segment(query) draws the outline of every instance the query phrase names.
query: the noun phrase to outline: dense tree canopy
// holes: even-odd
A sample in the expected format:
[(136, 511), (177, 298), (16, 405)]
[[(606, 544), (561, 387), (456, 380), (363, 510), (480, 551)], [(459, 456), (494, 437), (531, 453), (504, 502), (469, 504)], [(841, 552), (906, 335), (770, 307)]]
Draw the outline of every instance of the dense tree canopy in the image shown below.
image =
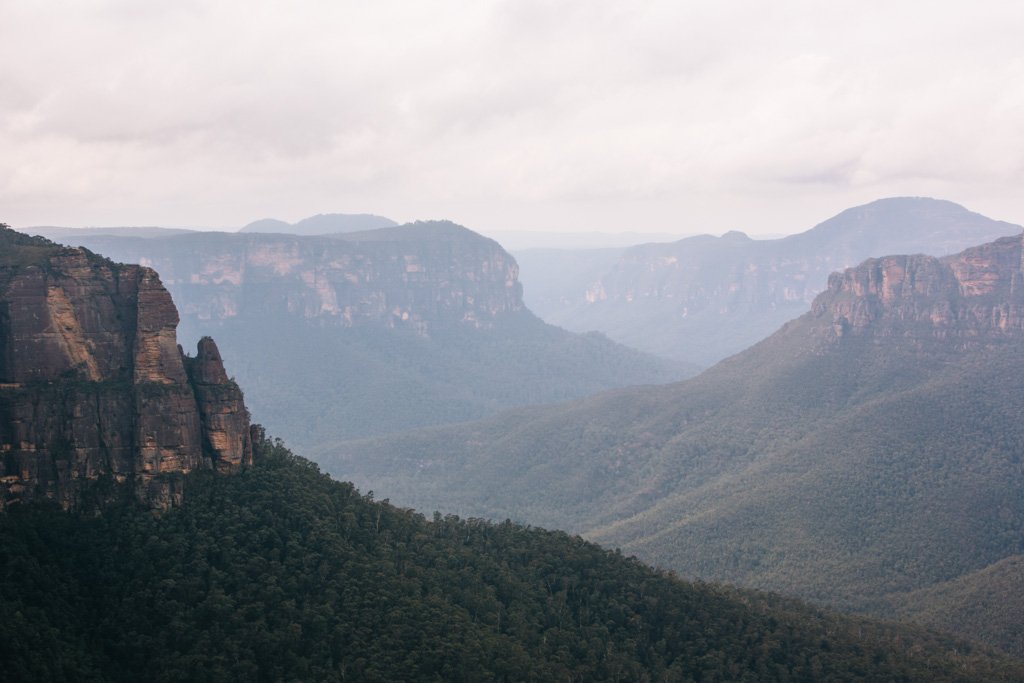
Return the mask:
[(432, 522), (332, 480), (276, 442), (260, 441), (256, 466), (236, 476), (191, 474), (184, 506), (161, 515), (142, 510), (128, 500), (99, 512), (67, 513), (50, 506), (24, 506), (0, 515), (0, 650), (6, 680), (103, 681), (584, 680), (730, 681), (909, 680), (1019, 680), (1024, 671), (965, 645), (916, 631), (834, 616), (781, 599), (681, 581), (565, 533), (435, 515)]

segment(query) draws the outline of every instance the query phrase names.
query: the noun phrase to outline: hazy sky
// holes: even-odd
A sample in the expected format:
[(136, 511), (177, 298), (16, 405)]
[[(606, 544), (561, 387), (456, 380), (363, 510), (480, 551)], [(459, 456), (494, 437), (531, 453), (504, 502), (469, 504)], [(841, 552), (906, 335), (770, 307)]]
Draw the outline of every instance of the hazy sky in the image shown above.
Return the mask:
[(995, 218), (1024, 223), (1024, 2), (885, 0), (603, 2), (599, 0), (430, 1), (4, 0), (0, 2), (0, 220), (16, 225), (169, 225), (237, 227), (262, 216), (290, 220), (325, 212), (371, 212), (400, 220), (448, 218), (480, 231), (515, 229), (694, 232), (742, 229), (752, 233), (801, 231), (849, 206), (892, 195), (924, 195), (951, 199)]

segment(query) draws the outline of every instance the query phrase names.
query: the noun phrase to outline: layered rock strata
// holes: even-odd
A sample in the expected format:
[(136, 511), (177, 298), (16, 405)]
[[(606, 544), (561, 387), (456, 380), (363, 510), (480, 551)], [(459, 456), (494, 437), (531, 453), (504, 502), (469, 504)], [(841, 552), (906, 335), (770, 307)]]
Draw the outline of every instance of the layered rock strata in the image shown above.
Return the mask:
[(106, 235), (76, 236), (75, 240), (120, 260), (155, 268), (173, 295), (185, 320), (214, 321), (250, 317), (286, 317), (308, 320), (319, 326), (408, 328), (428, 337), (435, 326), (449, 327), (454, 323), (476, 328), (491, 328), (497, 315), (524, 310), (517, 262), (499, 244), (450, 222), (421, 223), (336, 236), (313, 237), (279, 234), (196, 233), (156, 239), (137, 239)]
[(989, 342), (1024, 331), (1024, 270), (1022, 236), (1003, 238), (947, 257), (936, 258), (920, 255), (894, 256), (872, 259), (830, 277), (828, 287), (813, 303), (812, 314), (820, 319), (831, 319), (835, 335), (912, 336), (919, 339), (954, 339), (961, 348), (983, 340)]
[(68, 509), (78, 503), (87, 482), (106, 480), (131, 485), (139, 499), (159, 509), (181, 502), (181, 475), (198, 468), (232, 471), (252, 460), (248, 415), (237, 386), (228, 379), (213, 341), (204, 338), (195, 359), (186, 358), (175, 341), (178, 312), (156, 273), (147, 267), (117, 264), (82, 249), (70, 249), (0, 228), (0, 415), (0, 508), (17, 501), (52, 498)]

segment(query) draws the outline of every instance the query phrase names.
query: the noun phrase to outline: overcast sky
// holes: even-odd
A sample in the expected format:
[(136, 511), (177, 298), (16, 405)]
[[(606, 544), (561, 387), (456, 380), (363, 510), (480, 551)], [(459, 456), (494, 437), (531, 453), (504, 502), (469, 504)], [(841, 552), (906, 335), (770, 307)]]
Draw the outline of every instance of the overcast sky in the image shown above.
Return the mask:
[(994, 218), (1024, 223), (1024, 3), (979, 1), (654, 1), (546, 0), (468, 1), (1, 0), (0, 5), (0, 220), (15, 225), (163, 225), (235, 228), (260, 217), (293, 220), (323, 212), (376, 213), (401, 221), (445, 217), (479, 231), (508, 230), (690, 232), (741, 229), (753, 234), (801, 231), (847, 207), (887, 195), (922, 195), (951, 199)]

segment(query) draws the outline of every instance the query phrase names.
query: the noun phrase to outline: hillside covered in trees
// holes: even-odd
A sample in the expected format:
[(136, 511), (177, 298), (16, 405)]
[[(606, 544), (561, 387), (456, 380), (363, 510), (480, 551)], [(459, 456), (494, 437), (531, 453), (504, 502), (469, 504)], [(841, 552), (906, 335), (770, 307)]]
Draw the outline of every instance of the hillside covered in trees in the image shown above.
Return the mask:
[[(833, 276), (811, 311), (752, 348), (725, 361), (692, 380), (667, 386), (627, 389), (551, 408), (519, 410), (485, 421), (339, 446), (314, 456), (336, 475), (387, 494), (404, 505), (568, 529), (688, 576), (791, 594), (832, 606), (889, 616), (895, 613), (945, 627), (954, 624), (1013, 652), (1022, 649), (1022, 612), (1002, 608), (1018, 601), (1016, 585), (996, 564), (1022, 553), (1024, 534), (1021, 455), (1024, 451), (1023, 397), (1018, 387), (1024, 372), (1024, 295), (1020, 237), (1009, 237), (940, 260), (920, 255), (877, 258)], [(957, 620), (958, 605), (972, 605), (971, 596), (987, 596), (972, 606), (970, 621)]]
[(158, 516), (129, 501), (101, 512), (68, 513), (40, 504), (20, 506), (0, 516), (0, 657), (8, 681), (268, 681), (291, 680), (557, 681), (586, 680), (717, 681), (978, 681), (1021, 680), (1024, 668), (965, 643), (911, 629), (832, 615), (778, 598), (682, 581), (565, 533), (435, 515), (433, 522), (331, 480), (278, 443), (257, 439), (255, 466), (234, 477), (205, 472), (189, 476), (184, 505)]

